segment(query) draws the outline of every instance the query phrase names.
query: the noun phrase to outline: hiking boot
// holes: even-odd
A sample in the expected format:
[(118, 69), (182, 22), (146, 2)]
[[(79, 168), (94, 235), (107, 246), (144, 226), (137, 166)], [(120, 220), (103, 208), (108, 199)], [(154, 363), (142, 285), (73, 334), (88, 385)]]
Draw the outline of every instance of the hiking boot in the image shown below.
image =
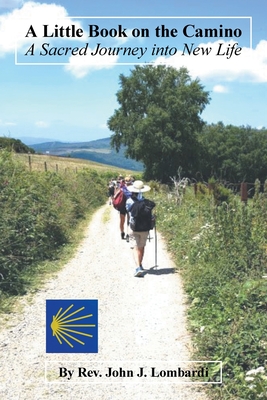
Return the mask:
[(143, 276), (143, 270), (139, 267), (138, 267), (135, 272), (134, 276), (136, 277), (140, 277)]
[(121, 232), (121, 239), (124, 239), (125, 237), (125, 233), (123, 232)]

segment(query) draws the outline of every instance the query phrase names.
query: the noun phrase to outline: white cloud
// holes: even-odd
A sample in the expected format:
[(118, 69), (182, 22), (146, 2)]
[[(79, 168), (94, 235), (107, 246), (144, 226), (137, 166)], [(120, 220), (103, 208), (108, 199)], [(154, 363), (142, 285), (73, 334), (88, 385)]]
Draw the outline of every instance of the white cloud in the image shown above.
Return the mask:
[(121, 36), (122, 37), (117, 37), (115, 43), (117, 45), (122, 45), (126, 43), (128, 41), (133, 38), (132, 33), (132, 29), (127, 28), (126, 31), (127, 37)]
[(225, 86), (221, 85), (217, 84), (219, 85), (215, 85), (213, 88), (213, 92), (218, 93), (227, 93), (228, 91), (228, 90)]
[(227, 60), (226, 56), (217, 55), (219, 43), (224, 43), (224, 50), (226, 51), (229, 45), (231, 45), (235, 42), (225, 42), (219, 41), (212, 43), (199, 44), (198, 47), (211, 48), (211, 51), (209, 55), (186, 55), (182, 56), (182, 51), (178, 51), (175, 55), (167, 58), (165, 57), (160, 57), (156, 59), (155, 64), (163, 64), (175, 67), (175, 68), (186, 67), (189, 71), (190, 75), (194, 78), (198, 77), (202, 80), (210, 80), (235, 81), (267, 82), (267, 41), (262, 39), (254, 49), (243, 47), (240, 55), (232, 55), (232, 57)]
[[(49, 24), (48, 35), (52, 34), (55, 26), (69, 26), (75, 23), (75, 29), (82, 28), (80, 22), (68, 17), (66, 9), (64, 7), (54, 4), (45, 4), (30, 1), (23, 4), (22, 9), (16, 9), (11, 12), (4, 14), (0, 16), (0, 57), (8, 53), (14, 53), (16, 45), (18, 50), (27, 52), (33, 43), (30, 39), (34, 36), (33, 32), (30, 28), (31, 26), (37, 36), (34, 40), (35, 46), (42, 45), (44, 41), (44, 31), (43, 25)], [(80, 57), (70, 56), (69, 63), (65, 69), (69, 71), (76, 77), (81, 78), (88, 74), (92, 70), (98, 70), (104, 68), (110, 68), (118, 61), (118, 56), (108, 56)], [(69, 40), (84, 40), (84, 37), (66, 38)], [(49, 43), (58, 38), (49, 38)], [(89, 55), (92, 50), (88, 49)], [(28, 37), (25, 37), (29, 31)]]
[(38, 128), (46, 128), (50, 125), (49, 124), (43, 121), (36, 121), (35, 124)]
[[(82, 78), (92, 71), (102, 69), (108, 69), (114, 67), (114, 64), (118, 64), (119, 60), (119, 55), (101, 55), (97, 54), (91, 57), (91, 52), (95, 53), (97, 48), (91, 49), (89, 46), (87, 50), (86, 56), (71, 56), (69, 59), (69, 64), (65, 66), (65, 70), (69, 71), (71, 73), (77, 78)], [(132, 39), (141, 41), (144, 39), (142, 38), (135, 39), (132, 35), (132, 29), (126, 29), (127, 37), (116, 38), (112, 46), (108, 46), (107, 48), (115, 48), (116, 46), (120, 46), (124, 44), (128, 41)]]
[(86, 56), (79, 57), (75, 56), (71, 56), (69, 59), (69, 64), (65, 65), (65, 70), (70, 72), (77, 78), (82, 78), (92, 71), (102, 69), (108, 69), (113, 67), (115, 63), (117, 63), (119, 57), (114, 55), (102, 55), (104, 56), (99, 55), (91, 56), (91, 52), (95, 50), (88, 48)]
[[(22, 8), (13, 10), (13, 11), (0, 16), (0, 57), (8, 53), (14, 53), (15, 47), (17, 41), (17, 50), (26, 46), (28, 48), (32, 43), (29, 39), (33, 36), (25, 37), (31, 26), (32, 25), (37, 37), (37, 42), (43, 43), (43, 25), (47, 24), (54, 27), (55, 24), (59, 24), (62, 22), (66, 26), (73, 24), (73, 19), (68, 18), (67, 12), (64, 7), (54, 4), (43, 4), (30, 1), (23, 4)], [(77, 28), (82, 27), (75, 20), (75, 24)]]
[(0, 126), (15, 126), (18, 125), (14, 122), (4, 121), (0, 120)]
[(16, 126), (17, 124), (13, 122), (8, 122), (8, 121), (3, 124), (6, 126)]

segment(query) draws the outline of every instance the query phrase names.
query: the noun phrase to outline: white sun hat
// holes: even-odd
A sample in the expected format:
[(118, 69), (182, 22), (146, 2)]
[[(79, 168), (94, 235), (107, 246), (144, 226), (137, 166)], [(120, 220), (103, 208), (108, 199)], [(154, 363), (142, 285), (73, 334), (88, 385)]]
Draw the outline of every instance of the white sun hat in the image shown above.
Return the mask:
[(128, 186), (128, 190), (131, 192), (140, 193), (146, 192), (150, 190), (150, 188), (149, 186), (144, 184), (143, 181), (139, 180), (136, 180), (132, 185)]

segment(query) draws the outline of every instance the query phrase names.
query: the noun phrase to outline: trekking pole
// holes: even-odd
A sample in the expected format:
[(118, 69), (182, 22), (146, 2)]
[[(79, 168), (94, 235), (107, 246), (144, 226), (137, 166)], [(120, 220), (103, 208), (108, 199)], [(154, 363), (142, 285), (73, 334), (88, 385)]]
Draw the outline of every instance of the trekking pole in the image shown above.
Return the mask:
[(127, 227), (126, 238), (126, 242), (129, 243), (129, 231), (128, 233), (129, 225), (129, 214), (127, 211)]
[(156, 227), (156, 223), (154, 227), (155, 235), (155, 268), (159, 267), (158, 266), (157, 263), (157, 238)]
[(129, 226), (127, 222), (127, 229), (126, 238), (126, 242), (129, 243), (129, 237), (128, 228)]

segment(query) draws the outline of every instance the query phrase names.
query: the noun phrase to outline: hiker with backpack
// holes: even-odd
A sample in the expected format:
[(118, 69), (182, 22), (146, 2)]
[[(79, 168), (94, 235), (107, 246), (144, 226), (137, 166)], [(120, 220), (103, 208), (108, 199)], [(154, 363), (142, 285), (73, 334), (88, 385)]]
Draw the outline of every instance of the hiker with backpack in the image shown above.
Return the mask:
[[(135, 179), (130, 176), (126, 176), (124, 180), (125, 181), (125, 185), (122, 188), (123, 191), (126, 199), (126, 202), (132, 195), (133, 194), (129, 191), (128, 187), (132, 184), (133, 184), (134, 180)], [(127, 227), (126, 241), (129, 242), (129, 235), (128, 231), (129, 225), (129, 213), (126, 208), (126, 213), (127, 219), (126, 223)], [(126, 207), (126, 204), (125, 205)]]
[(144, 198), (142, 193), (149, 191), (150, 187), (139, 180), (136, 180), (132, 185), (127, 188), (132, 193), (131, 197), (127, 199), (126, 204), (126, 209), (129, 213), (130, 227), (132, 231), (132, 235), (135, 241), (134, 252), (135, 261), (137, 266), (134, 276), (139, 277), (143, 276), (144, 270), (142, 263), (144, 256), (145, 248), (150, 229), (153, 229), (154, 219), (152, 214), (152, 210), (155, 206), (154, 202)]
[[(126, 208), (126, 202), (129, 197), (131, 197), (131, 193), (128, 189), (128, 186), (131, 182), (131, 177), (126, 177), (125, 179), (121, 177), (120, 181), (119, 182), (119, 186), (114, 196), (113, 201), (113, 206), (120, 214), (120, 221), (119, 228), (120, 226), (121, 239), (125, 239), (125, 231), (124, 227), (125, 223), (125, 218), (127, 214), (127, 228), (129, 219)], [(128, 238), (129, 238), (128, 232), (127, 234)]]
[(115, 191), (116, 181), (115, 183), (114, 179), (111, 179), (108, 185), (108, 189), (109, 205), (113, 204), (112, 203)]

